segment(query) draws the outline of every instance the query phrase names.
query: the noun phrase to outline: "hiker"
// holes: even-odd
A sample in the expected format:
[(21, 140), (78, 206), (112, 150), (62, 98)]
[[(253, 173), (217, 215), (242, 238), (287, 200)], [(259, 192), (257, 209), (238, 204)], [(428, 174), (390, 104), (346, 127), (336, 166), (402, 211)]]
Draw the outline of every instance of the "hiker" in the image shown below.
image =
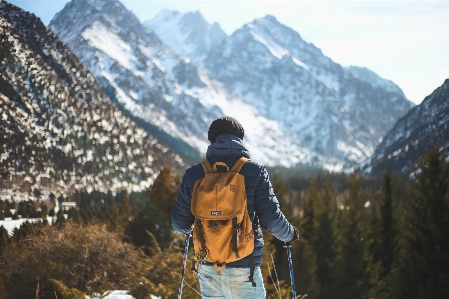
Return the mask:
[[(248, 151), (243, 144), (244, 130), (241, 124), (234, 118), (225, 116), (214, 120), (209, 128), (208, 139), (211, 143), (207, 149), (206, 160), (187, 169), (183, 177), (172, 213), (172, 224), (175, 232), (186, 235), (190, 233), (195, 222), (194, 235), (195, 258), (199, 263), (197, 271), (202, 298), (224, 298), (228, 299), (249, 298), (266, 298), (266, 294), (261, 273), (262, 253), (264, 244), (261, 227), (265, 229), (278, 239), (287, 243), (293, 242), (299, 238), (299, 231), (290, 224), (280, 210), (278, 201), (273, 191), (265, 165), (249, 160), (250, 156)], [(246, 195), (239, 199), (245, 201), (244, 210), (249, 216), (250, 233), (240, 232), (241, 224), (229, 224), (240, 234), (237, 238), (233, 236), (228, 243), (233, 243), (232, 248), (226, 251), (236, 261), (217, 263), (210, 260), (214, 253), (216, 244), (208, 244), (209, 233), (215, 228), (219, 229), (225, 221), (201, 221), (195, 216), (204, 206), (201, 202), (197, 202), (195, 197), (202, 189), (196, 183), (205, 177), (211, 169), (211, 165), (219, 172), (226, 172), (233, 167), (241, 168), (237, 171), (244, 179), (244, 188)], [(210, 218), (221, 217), (222, 211), (214, 209), (205, 213)], [(239, 255), (241, 247), (247, 243), (254, 247)], [(231, 185), (231, 190), (240, 187)], [(218, 197), (217, 202), (226, 200)]]

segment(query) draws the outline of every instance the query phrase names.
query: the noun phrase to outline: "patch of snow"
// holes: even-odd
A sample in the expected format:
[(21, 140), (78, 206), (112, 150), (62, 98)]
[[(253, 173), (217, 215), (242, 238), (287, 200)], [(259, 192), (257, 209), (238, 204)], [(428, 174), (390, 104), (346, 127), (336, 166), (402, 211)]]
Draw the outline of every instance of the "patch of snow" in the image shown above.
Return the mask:
[[(39, 222), (44, 220), (41, 218), (22, 218), (14, 220), (10, 217), (8, 217), (4, 219), (6, 220), (0, 220), (0, 226), (2, 226), (8, 231), (9, 235), (12, 235), (15, 228), (19, 228), (24, 222)], [(47, 220), (50, 225), (53, 221), (54, 217), (48, 216), (47, 215)]]
[(180, 28), (179, 23), (183, 16), (183, 14), (181, 14), (177, 11), (164, 10), (159, 13), (152, 19), (145, 22), (144, 23), (145, 26), (150, 29), (157, 33), (157, 34), (165, 44), (176, 50), (178, 54), (191, 53), (194, 51), (194, 46), (188, 44), (189, 35), (183, 32), (182, 28)]
[(302, 67), (307, 70), (310, 68), (306, 65), (306, 64), (295, 57), (292, 57), (293, 62), (297, 65)]
[(313, 75), (315, 79), (316, 79), (322, 83), (328, 88), (338, 93), (340, 90), (340, 84), (338, 79), (335, 75), (328, 73), (321, 73), (317, 74), (316, 72), (312, 72)]
[(129, 292), (125, 290), (114, 290), (116, 291), (112, 291), (104, 297), (102, 298), (105, 299), (133, 299), (133, 297), (127, 293)]
[(135, 61), (136, 57), (131, 53), (131, 46), (125, 42), (117, 35), (109, 30), (102, 22), (96, 21), (93, 25), (82, 32), (81, 35), (91, 46), (103, 52), (116, 61), (121, 65), (127, 69), (131, 69), (131, 61)]
[(252, 24), (247, 25), (252, 29), (251, 33), (255, 40), (258, 41), (264, 45), (271, 53), (271, 54), (279, 59), (280, 59), (284, 58), (282, 57), (289, 54), (289, 51), (281, 46), (273, 40), (271, 36), (267, 34), (257, 26), (255, 26)]
[(7, 160), (7, 159), (9, 156), (9, 152), (4, 152), (6, 153), (2, 153), (0, 157), (0, 164), (3, 160)]

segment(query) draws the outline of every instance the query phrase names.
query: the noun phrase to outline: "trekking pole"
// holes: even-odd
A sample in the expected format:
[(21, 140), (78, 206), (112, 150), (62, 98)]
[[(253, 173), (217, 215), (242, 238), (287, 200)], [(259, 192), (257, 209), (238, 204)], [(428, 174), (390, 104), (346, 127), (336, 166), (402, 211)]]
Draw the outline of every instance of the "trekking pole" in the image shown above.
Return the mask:
[(296, 299), (296, 290), (294, 276), (293, 266), (291, 254), (291, 243), (286, 243), (284, 247), (287, 249), (287, 253), (289, 265), (290, 277), (292, 289), (292, 298), (295, 299)]
[(190, 233), (186, 235), (186, 243), (184, 251), (183, 262), (182, 267), (182, 271), (180, 285), (178, 292), (178, 299), (181, 299), (183, 286), (185, 270), (187, 258), (189, 246), (189, 242), (191, 237), (191, 234)]

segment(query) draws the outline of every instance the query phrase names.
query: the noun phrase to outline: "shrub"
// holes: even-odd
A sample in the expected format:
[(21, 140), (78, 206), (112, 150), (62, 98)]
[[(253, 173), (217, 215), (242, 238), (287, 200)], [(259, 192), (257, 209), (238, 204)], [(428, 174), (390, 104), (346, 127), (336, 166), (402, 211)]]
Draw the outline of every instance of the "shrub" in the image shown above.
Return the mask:
[(64, 290), (72, 292), (80, 291), (88, 294), (94, 292), (101, 292), (112, 289), (133, 289), (141, 279), (149, 260), (138, 250), (126, 243), (122, 242), (122, 235), (107, 231), (104, 225), (91, 225), (87, 226), (77, 225), (70, 222), (60, 228), (53, 226), (39, 227), (33, 234), (29, 234), (26, 239), (6, 247), (0, 261), (3, 265), (0, 276), (3, 280), (5, 289), (9, 292), (7, 298), (28, 298), (36, 292), (36, 287), (39, 283), (41, 294), (57, 291), (61, 294), (58, 299), (70, 298), (64, 295)]

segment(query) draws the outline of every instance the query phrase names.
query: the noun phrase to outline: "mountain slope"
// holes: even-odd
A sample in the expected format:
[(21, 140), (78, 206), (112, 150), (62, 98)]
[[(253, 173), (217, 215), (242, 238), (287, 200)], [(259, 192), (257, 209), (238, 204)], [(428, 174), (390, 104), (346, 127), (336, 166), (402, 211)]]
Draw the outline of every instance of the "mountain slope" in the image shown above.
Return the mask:
[(312, 159), (308, 151), (293, 143), (283, 132), (278, 124), (259, 115), (252, 106), (245, 103), (239, 98), (229, 93), (217, 83), (201, 72), (187, 59), (180, 57), (169, 48), (160, 42), (156, 35), (139, 23), (136, 17), (119, 2), (114, 0), (72, 0), (54, 17), (49, 26), (70, 48), (93, 74), (102, 87), (123, 111), (130, 115), (144, 127), (158, 137), (176, 138), (177, 145), (176, 150), (185, 151), (194, 151), (204, 153), (209, 143), (207, 139), (207, 130), (213, 120), (224, 115), (230, 115), (240, 120), (245, 128), (245, 144), (251, 152), (253, 158), (269, 165), (293, 165), (302, 161), (306, 162)]
[(384, 79), (379, 76), (367, 68), (354, 66), (350, 66), (345, 69), (348, 71), (354, 76), (359, 79), (365, 82), (374, 86), (374, 87), (378, 87), (392, 93), (401, 94), (405, 97), (402, 90), (396, 84), (389, 80)]
[(136, 125), (119, 111), (97, 84), (94, 78), (63, 43), (33, 15), (5, 2), (0, 2), (0, 142), (1, 146), (0, 169), (0, 198), (5, 199), (14, 199), (39, 198), (47, 195), (51, 192), (55, 194), (71, 192), (76, 188), (97, 189), (102, 191), (126, 188), (130, 190), (142, 189), (149, 185), (157, 174), (160, 167), (165, 164), (170, 165), (179, 174), (186, 167), (182, 158)]
[(352, 69), (347, 70), (327, 57), (317, 48), (301, 39), (300, 35), (288, 27), (281, 24), (272, 16), (266, 16), (240, 28), (218, 46), (212, 49), (203, 62), (206, 74), (222, 83), (227, 90), (240, 97), (247, 103), (254, 106), (261, 115), (280, 124), (286, 134), (292, 137), (294, 143), (309, 150), (316, 155), (319, 164), (332, 167), (336, 170), (349, 169), (368, 158), (387, 132), (399, 118), (406, 114), (413, 105), (404, 95), (399, 88), (393, 88), (377, 77), (375, 82), (366, 76), (366, 72), (361, 76)]
[(430, 95), (418, 106), (414, 107), (408, 114), (398, 121), (385, 137), (371, 158), (365, 164), (365, 170), (375, 175), (381, 175), (389, 165), (396, 172), (408, 174), (412, 171), (415, 164), (416, 159), (422, 155), (425, 151), (430, 150), (432, 146), (437, 145), (441, 150), (449, 150), (449, 79), (446, 79), (442, 86), (438, 88)]
[[(256, 159), (268, 165), (323, 167), (332, 170), (349, 170), (369, 157), (391, 126), (413, 106), (399, 89), (392, 88), (384, 79), (375, 78), (368, 73), (356, 74), (357, 70), (348, 70), (324, 56), (318, 48), (302, 40), (298, 33), (280, 23), (271, 15), (246, 25), (219, 42), (206, 44), (205, 31), (198, 30), (197, 35), (192, 35), (192, 28), (211, 28), (198, 13), (182, 14), (164, 11), (152, 21), (164, 42), (139, 22), (135, 16), (116, 0), (73, 0), (50, 22), (50, 27), (74, 52), (93, 74), (102, 87), (120, 108), (143, 127), (178, 150), (190, 153), (193, 159), (195, 153), (204, 152), (207, 145), (206, 132), (212, 120), (223, 115), (230, 115), (240, 120), (245, 128), (245, 144)], [(179, 37), (182, 32), (184, 37), (176, 40), (174, 51), (163, 43), (170, 43), (170, 37)], [(205, 53), (191, 58), (182, 57), (199, 49)], [(192, 22), (180, 22), (188, 16)]]
[(177, 11), (167, 10), (163, 10), (150, 20), (144, 22), (145, 26), (155, 32), (162, 41), (171, 48), (179, 55), (190, 58), (196, 65), (200, 65), (209, 50), (219, 44), (227, 36), (217, 23), (209, 24), (198, 11), (182, 14)]

